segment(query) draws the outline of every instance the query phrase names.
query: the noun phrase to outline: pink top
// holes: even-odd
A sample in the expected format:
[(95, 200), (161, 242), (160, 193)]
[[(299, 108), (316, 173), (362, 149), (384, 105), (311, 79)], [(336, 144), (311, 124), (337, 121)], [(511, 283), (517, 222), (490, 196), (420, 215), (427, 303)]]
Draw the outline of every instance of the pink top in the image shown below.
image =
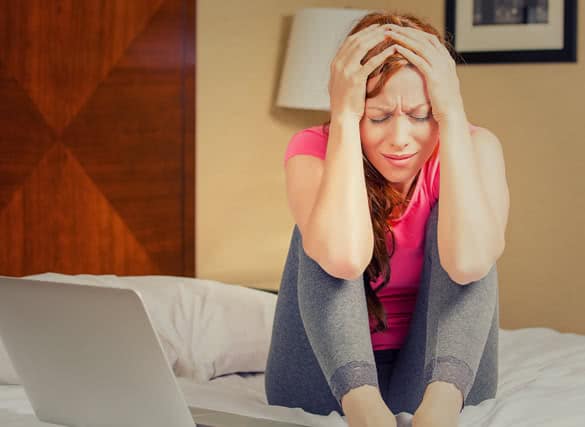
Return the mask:
[[(394, 349), (401, 348), (406, 339), (417, 296), (423, 263), (425, 227), (432, 208), (439, 198), (440, 169), (439, 144), (422, 168), (410, 201), (404, 213), (394, 222), (392, 227), (396, 240), (394, 253), (390, 259), (391, 271), (390, 283), (377, 294), (386, 311), (389, 330), (371, 332), (373, 350)], [(292, 156), (302, 154), (311, 155), (325, 160), (328, 134), (323, 132), (321, 124), (300, 131), (293, 135), (286, 149), (284, 163)], [(370, 281), (370, 285), (374, 290), (382, 283), (382, 277)], [(386, 240), (389, 253), (392, 248), (390, 232)], [(373, 317), (369, 320), (371, 329), (378, 323)], [(470, 131), (474, 132), (477, 127), (469, 123)]]

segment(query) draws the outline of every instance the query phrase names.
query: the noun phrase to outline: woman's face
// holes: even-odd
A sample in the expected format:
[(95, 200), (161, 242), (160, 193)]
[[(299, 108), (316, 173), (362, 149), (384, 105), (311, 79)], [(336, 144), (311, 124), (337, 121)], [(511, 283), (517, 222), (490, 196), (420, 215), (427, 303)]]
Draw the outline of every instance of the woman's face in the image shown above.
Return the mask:
[[(364, 115), (360, 122), (360, 131), (363, 150), (369, 161), (389, 182), (397, 190), (406, 195), (417, 173), (432, 153), (438, 140), (438, 123), (434, 120), (424, 78), (415, 67), (405, 66), (393, 75), (387, 82), (377, 97), (366, 99)], [(369, 80), (367, 87), (368, 92), (373, 89), (380, 77), (379, 75)], [(405, 160), (397, 161), (389, 159), (385, 156), (413, 155)]]

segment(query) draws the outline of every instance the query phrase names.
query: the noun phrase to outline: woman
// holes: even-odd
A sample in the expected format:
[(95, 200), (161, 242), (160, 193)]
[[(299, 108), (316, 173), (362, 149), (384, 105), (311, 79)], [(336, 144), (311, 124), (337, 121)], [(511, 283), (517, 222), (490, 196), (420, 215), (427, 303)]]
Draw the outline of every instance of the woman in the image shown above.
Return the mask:
[(439, 31), (414, 16), (375, 12), (367, 15), (354, 27), (332, 61), (330, 82), (331, 120), (323, 126), (316, 126), (296, 133), (289, 144), (285, 158), (288, 200), (296, 223), (281, 282), (265, 376), (267, 403), (300, 408), (317, 414), (342, 413), (351, 426), (396, 426), (395, 413), (413, 413), (413, 426), (456, 426), (462, 407), (496, 397), (499, 314), (496, 261), (503, 251), (509, 201), (502, 150), (497, 137), (487, 130), (468, 123), (463, 106), (455, 64)]

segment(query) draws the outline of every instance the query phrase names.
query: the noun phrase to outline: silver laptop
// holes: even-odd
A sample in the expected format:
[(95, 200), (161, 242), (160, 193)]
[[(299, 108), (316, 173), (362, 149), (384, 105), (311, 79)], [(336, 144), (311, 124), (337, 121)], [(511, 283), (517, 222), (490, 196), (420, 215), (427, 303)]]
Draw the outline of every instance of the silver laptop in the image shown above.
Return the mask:
[(0, 276), (0, 335), (37, 418), (41, 421), (75, 427), (121, 426), (130, 427), (211, 427), (299, 427), (299, 425), (188, 406), (173, 374), (139, 293), (134, 290), (49, 282)]

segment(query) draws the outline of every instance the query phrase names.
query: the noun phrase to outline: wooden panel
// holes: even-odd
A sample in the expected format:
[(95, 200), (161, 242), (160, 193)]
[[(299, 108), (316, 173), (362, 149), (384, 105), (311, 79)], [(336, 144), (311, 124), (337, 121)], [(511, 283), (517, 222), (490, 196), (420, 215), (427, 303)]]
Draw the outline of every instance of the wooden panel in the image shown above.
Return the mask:
[[(101, 271), (122, 274), (140, 274), (144, 271), (153, 271), (155, 267), (147, 252), (127, 229), (125, 222), (110, 205), (77, 161), (62, 144), (55, 144), (35, 168), (0, 215), (0, 227), (6, 221), (11, 221), (26, 235), (20, 258), (24, 261), (4, 267), (4, 274), (18, 275), (21, 269), (40, 272), (45, 271), (67, 272), (73, 274)], [(6, 255), (13, 256), (16, 252), (3, 244)]]
[(0, 145), (0, 210), (8, 203), (16, 190), (49, 148), (54, 144), (54, 137), (51, 129), (43, 122), (42, 117), (27, 95), (20, 87), (18, 83), (8, 75), (0, 61), (0, 94), (2, 98), (0, 105), (0, 129), (2, 141)]
[(0, 131), (7, 143), (2, 146), (0, 162), (0, 232), (9, 237), (11, 243), (0, 248), (0, 274), (21, 275), (52, 271), (73, 274), (166, 274), (194, 276), (194, 64), (194, 2), (182, 0), (84, 1), (57, 1), (49, 3), (31, 0), (15, 2), (0, 0), (3, 14), (0, 20), (0, 93), (12, 102), (0, 119)]
[(115, 1), (83, 0), (59, 0), (48, 2), (44, 0), (25, 0), (21, 1), (3, 0), (1, 4), (0, 33), (3, 46), (0, 57), (14, 78), (18, 80), (33, 99), (51, 127), (59, 131), (63, 129), (122, 55), (133, 38), (140, 33), (152, 15), (159, 7), (162, 0)]

